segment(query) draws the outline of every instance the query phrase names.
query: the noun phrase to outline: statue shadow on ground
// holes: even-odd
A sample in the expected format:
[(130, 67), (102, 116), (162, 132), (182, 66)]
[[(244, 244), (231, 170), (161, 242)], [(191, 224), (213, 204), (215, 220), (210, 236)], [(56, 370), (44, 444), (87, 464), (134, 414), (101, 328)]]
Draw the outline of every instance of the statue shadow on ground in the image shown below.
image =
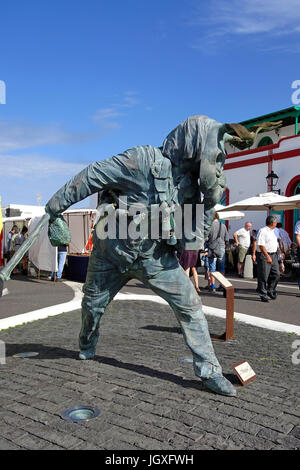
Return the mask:
[(172, 333), (182, 334), (182, 331), (180, 327), (168, 327), (153, 325), (147, 325), (142, 327), (141, 328), (141, 329), (155, 331), (169, 332)]
[[(122, 369), (134, 372), (142, 376), (152, 377), (154, 378), (171, 382), (184, 388), (192, 388), (210, 393), (201, 382), (201, 379), (185, 379), (180, 376), (170, 372), (166, 372), (154, 369), (148, 366), (126, 362), (110, 357), (95, 355), (93, 361), (99, 363), (99, 367), (103, 364)], [(34, 343), (20, 344), (16, 344), (6, 343), (6, 357), (10, 357), (16, 354), (26, 352), (38, 352), (37, 356), (26, 358), (26, 361), (37, 361), (46, 359), (50, 360), (67, 358), (77, 360), (79, 361), (78, 356), (78, 351), (46, 346)], [(235, 385), (239, 385), (237, 377), (233, 374), (225, 374), (223, 375)], [(25, 360), (22, 358), (14, 358), (20, 361)], [(187, 364), (187, 368), (192, 366), (191, 364)]]

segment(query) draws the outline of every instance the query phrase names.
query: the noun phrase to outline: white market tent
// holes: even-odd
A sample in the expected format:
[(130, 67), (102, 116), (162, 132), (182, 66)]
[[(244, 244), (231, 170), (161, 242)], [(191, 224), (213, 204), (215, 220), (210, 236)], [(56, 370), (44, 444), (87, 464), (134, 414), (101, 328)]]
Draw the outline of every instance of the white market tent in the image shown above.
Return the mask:
[[(97, 209), (75, 209), (68, 210), (63, 213), (64, 220), (68, 223), (72, 239), (68, 249), (68, 253), (81, 253), (84, 251), (90, 235), (92, 227), (97, 215)], [(15, 223), (21, 230), (24, 225), (28, 226), (28, 234), (30, 234), (45, 212), (44, 207), (36, 206), (8, 205), (9, 208), (18, 209), (21, 211), (21, 216), (9, 217), (3, 217), (3, 238), (2, 249), (4, 253), (8, 231), (9, 232)], [(50, 244), (47, 233), (48, 225), (42, 231), (39, 237), (29, 251), (29, 259), (39, 270), (56, 271), (56, 257), (57, 249)]]
[(224, 206), (217, 204), (214, 208), (215, 210), (218, 214), (221, 220), (237, 220), (241, 219), (246, 215), (242, 212), (238, 211), (223, 211)]
[(217, 211), (220, 212), (220, 216), (223, 211), (234, 211), (238, 210), (251, 211), (256, 211), (279, 210), (283, 210), (284, 205), (290, 198), (276, 194), (277, 193), (268, 192), (249, 198), (236, 202), (227, 206), (223, 206)]
[[(48, 236), (48, 223), (42, 230), (39, 235), (37, 239), (30, 248), (28, 254), (30, 263), (31, 261), (38, 270), (43, 270), (53, 272), (57, 272), (57, 247), (53, 247), (50, 242)], [(30, 220), (28, 228), (28, 236), (32, 233), (38, 224), (41, 220), (43, 216), (38, 216), (40, 217), (35, 217)]]
[(300, 194), (298, 194), (287, 198), (287, 200), (280, 203), (277, 203), (276, 208), (276, 210), (289, 210), (300, 209)]
[(97, 215), (97, 209), (74, 209), (72, 210), (67, 210), (62, 214), (68, 225), (70, 230), (72, 239), (71, 240), (68, 250), (69, 253), (82, 253), (85, 249), (87, 243), (94, 223)]

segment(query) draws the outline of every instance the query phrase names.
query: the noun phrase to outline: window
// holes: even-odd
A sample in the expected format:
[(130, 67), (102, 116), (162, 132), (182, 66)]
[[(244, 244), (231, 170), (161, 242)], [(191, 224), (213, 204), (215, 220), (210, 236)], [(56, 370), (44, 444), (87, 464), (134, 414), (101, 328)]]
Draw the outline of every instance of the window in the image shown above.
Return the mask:
[(259, 142), (257, 146), (257, 147), (261, 147), (273, 144), (273, 143), (272, 139), (268, 136), (266, 136), (262, 138)]

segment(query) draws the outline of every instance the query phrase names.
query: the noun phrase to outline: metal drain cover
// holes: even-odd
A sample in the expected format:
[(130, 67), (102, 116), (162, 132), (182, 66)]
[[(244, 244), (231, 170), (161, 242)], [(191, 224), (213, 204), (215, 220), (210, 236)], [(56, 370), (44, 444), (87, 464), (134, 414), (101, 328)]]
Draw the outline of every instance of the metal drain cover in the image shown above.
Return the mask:
[(100, 409), (90, 406), (75, 406), (64, 411), (61, 416), (63, 419), (67, 421), (78, 422), (88, 421), (100, 415), (101, 413)]
[(18, 353), (13, 355), (13, 357), (23, 358), (32, 357), (39, 355), (39, 353), (37, 352), (24, 352), (22, 353)]

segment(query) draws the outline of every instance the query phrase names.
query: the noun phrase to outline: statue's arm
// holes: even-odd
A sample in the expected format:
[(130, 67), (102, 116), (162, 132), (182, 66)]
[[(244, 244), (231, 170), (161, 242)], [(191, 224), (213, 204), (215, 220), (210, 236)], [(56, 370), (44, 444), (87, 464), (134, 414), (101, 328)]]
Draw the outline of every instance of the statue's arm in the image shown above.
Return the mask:
[(46, 205), (45, 209), (52, 219), (58, 216), (72, 205), (99, 191), (106, 189), (115, 189), (119, 190), (128, 189), (136, 183), (136, 177), (126, 163), (128, 160), (128, 155), (121, 154), (105, 160), (97, 162), (91, 164), (75, 176), (56, 192)]

